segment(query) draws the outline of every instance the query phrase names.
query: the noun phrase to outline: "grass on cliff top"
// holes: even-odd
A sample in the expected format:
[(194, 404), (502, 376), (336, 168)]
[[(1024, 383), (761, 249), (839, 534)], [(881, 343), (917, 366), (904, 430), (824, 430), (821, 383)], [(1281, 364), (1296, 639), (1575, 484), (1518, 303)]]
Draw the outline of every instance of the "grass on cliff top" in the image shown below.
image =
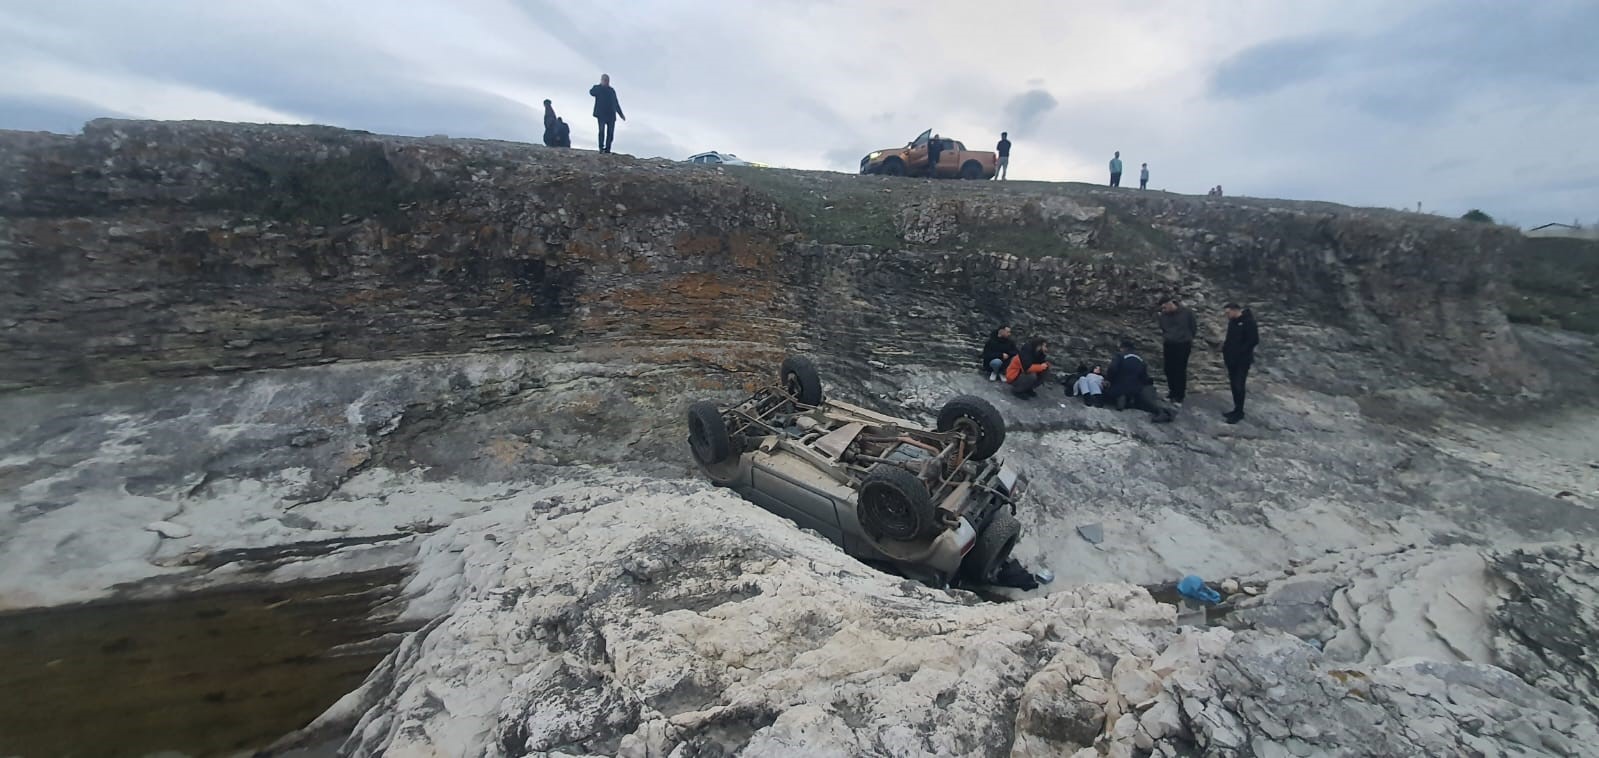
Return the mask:
[[(751, 168), (728, 168), (729, 173), (768, 196), (793, 217), (800, 231), (817, 243), (847, 245), (868, 245), (882, 249), (913, 249), (917, 246), (900, 239), (895, 220), (902, 208), (932, 199), (968, 192), (1015, 198), (1017, 189), (980, 182), (948, 180), (932, 183), (919, 179), (858, 176), (846, 174)], [(1048, 229), (1037, 225), (960, 225), (969, 238), (958, 245), (940, 244), (936, 248), (1003, 252), (1025, 257), (1089, 257), (1099, 251), (1071, 246)]]
[(1512, 322), (1551, 326), (1592, 334), (1599, 334), (1599, 241), (1556, 238), (1529, 238), (1512, 253), (1510, 264), (1512, 288), (1507, 296), (1506, 313)]

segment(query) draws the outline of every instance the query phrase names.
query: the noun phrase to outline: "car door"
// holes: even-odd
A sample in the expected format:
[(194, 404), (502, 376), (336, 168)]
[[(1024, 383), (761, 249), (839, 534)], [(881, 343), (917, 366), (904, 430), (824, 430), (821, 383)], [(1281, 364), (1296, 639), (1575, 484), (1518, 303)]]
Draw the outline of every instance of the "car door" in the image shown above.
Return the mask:
[(837, 544), (843, 546), (843, 535), (835, 502), (830, 496), (780, 472), (757, 464), (751, 471), (752, 492), (746, 495), (774, 513), (794, 521), (802, 527), (815, 530)]

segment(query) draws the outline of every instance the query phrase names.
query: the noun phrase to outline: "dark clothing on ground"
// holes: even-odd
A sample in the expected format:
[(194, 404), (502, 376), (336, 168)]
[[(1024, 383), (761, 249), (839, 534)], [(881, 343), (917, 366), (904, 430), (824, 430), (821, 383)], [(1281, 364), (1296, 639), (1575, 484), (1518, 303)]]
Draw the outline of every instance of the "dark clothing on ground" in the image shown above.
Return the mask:
[(608, 120), (602, 119), (598, 120), (598, 145), (601, 152), (607, 153), (611, 152), (615, 129), (615, 118)]
[(570, 127), (563, 119), (557, 119), (555, 137), (554, 147), (571, 148)]
[(1189, 309), (1178, 307), (1174, 312), (1159, 312), (1157, 319), (1163, 340), (1163, 361), (1168, 390), (1168, 398), (1175, 402), (1182, 402), (1186, 396), (1187, 368), (1193, 341), (1197, 334), (1197, 319)]
[(981, 353), (981, 363), (985, 370), (989, 368), (990, 362), (995, 359), (1006, 361), (1017, 354), (1017, 347), (1015, 341), (1008, 337), (1000, 337), (996, 331), (986, 341)]
[(1229, 319), (1227, 332), (1222, 351), (1229, 378), (1234, 404), (1233, 413), (1240, 415), (1244, 413), (1245, 387), (1248, 372), (1252, 364), (1254, 351), (1259, 341), (1257, 324), (1251, 310), (1244, 308), (1238, 318)]
[(1003, 139), (998, 142), (996, 148), (998, 157), (1003, 158), (1010, 156), (1011, 142), (1007, 139)]
[(1024, 568), (1016, 558), (1008, 558), (997, 571), (993, 586), (1009, 587), (1029, 591), (1037, 589), (1039, 585), (1035, 576)]
[(1171, 401), (1181, 403), (1186, 398), (1187, 370), (1193, 342), (1163, 342), (1163, 355), (1164, 369), (1168, 390), (1168, 397)]
[(1103, 407), (1104, 403), (1104, 395), (1100, 394), (1086, 394), (1080, 396), (1084, 405), (1090, 407)]
[(1121, 173), (1117, 172), (1110, 175), (1110, 187), (1119, 187)]

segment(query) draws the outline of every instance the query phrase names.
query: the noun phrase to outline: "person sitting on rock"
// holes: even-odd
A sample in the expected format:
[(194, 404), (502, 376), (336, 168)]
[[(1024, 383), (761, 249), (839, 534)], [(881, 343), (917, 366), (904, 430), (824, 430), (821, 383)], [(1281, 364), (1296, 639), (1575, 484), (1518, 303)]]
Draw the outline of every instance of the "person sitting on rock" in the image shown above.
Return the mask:
[(1006, 369), (1006, 381), (1011, 385), (1013, 393), (1019, 398), (1031, 398), (1036, 396), (1036, 388), (1046, 380), (1046, 373), (1050, 367), (1047, 353), (1049, 344), (1042, 338), (1034, 338), (1021, 346), (1016, 356), (1011, 359)]
[(1121, 354), (1112, 361), (1106, 373), (1106, 377), (1109, 387), (1104, 394), (1105, 403), (1117, 410), (1132, 408), (1149, 412), (1156, 423), (1165, 423), (1174, 420), (1174, 412), (1159, 402), (1154, 389), (1154, 381), (1145, 362), (1136, 352), (1136, 344), (1130, 339), (1121, 341)]
[(1084, 405), (1092, 407), (1103, 407), (1104, 391), (1104, 378), (1101, 366), (1095, 365), (1080, 376), (1073, 387), (1073, 393), (1081, 398)]
[(1004, 370), (1008, 361), (1017, 354), (1018, 350), (1009, 325), (1001, 325), (986, 341), (981, 354), (981, 367), (988, 372), (990, 381), (997, 381)]

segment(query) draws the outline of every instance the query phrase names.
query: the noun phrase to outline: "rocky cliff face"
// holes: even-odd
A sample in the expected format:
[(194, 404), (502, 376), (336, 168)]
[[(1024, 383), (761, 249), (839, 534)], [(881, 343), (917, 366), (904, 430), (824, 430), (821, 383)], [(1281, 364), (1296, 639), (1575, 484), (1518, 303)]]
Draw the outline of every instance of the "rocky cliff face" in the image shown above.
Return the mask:
[(1000, 320), (1053, 339), (1076, 357), (1098, 357), (1125, 334), (1153, 339), (1152, 308), (1161, 297), (1179, 293), (1206, 317), (1205, 339), (1220, 339), (1219, 304), (1234, 299), (1254, 304), (1265, 326), (1267, 364), (1302, 382), (1346, 392), (1361, 390), (1350, 374), (1443, 378), (1470, 386), (1537, 386), (1500, 311), (1501, 254), (1512, 241), (1504, 230), (1403, 214), (1311, 204), (1201, 198), (1061, 186), (924, 183), (794, 172), (728, 172), (492, 142), (393, 138), (326, 128), (98, 121), (76, 137), (0, 133), (0, 323), (8, 386), (54, 385), (452, 352), (680, 340), (725, 342), (727, 354), (805, 345), (843, 358), (963, 363), (983, 333)]
[[(1585, 656), (1596, 603), (1592, 542), (1599, 534), (1599, 439), (1592, 434), (1594, 340), (1571, 332), (1506, 324), (1498, 302), (1507, 231), (1404, 214), (1303, 203), (1186, 197), (1075, 186), (920, 181), (774, 171), (724, 171), (501, 143), (384, 137), (322, 128), (95, 122), (79, 137), (0, 133), (0, 578), (0, 610), (403, 566), (418, 571), (408, 595), (411, 620), (427, 624), (303, 740), (339, 739), (352, 754), (791, 754), (799, 744), (864, 754), (1569, 754), (1592, 742), (1599, 679)], [(1057, 583), (999, 604), (910, 586), (866, 570), (823, 541), (697, 482), (682, 443), (680, 412), (690, 399), (734, 397), (796, 349), (819, 357), (829, 394), (924, 421), (952, 393), (991, 397), (1011, 427), (1003, 455), (1032, 476), (1018, 557), (1056, 570)], [(1052, 388), (1030, 403), (998, 391), (970, 365), (981, 336), (999, 320), (1054, 339), (1065, 362), (1102, 358), (1123, 334), (1153, 342), (1153, 302), (1176, 291), (1201, 313), (1203, 339), (1220, 340), (1217, 305), (1232, 298), (1255, 305), (1264, 335), (1247, 424), (1222, 425), (1216, 362), (1197, 352), (1198, 389), (1173, 425), (1071, 403)], [(1233, 594), (1226, 628), (1175, 630), (1171, 610), (1137, 587), (1189, 574), (1240, 578), (1260, 595)], [(1503, 413), (1488, 399), (1553, 382), (1563, 403)]]

